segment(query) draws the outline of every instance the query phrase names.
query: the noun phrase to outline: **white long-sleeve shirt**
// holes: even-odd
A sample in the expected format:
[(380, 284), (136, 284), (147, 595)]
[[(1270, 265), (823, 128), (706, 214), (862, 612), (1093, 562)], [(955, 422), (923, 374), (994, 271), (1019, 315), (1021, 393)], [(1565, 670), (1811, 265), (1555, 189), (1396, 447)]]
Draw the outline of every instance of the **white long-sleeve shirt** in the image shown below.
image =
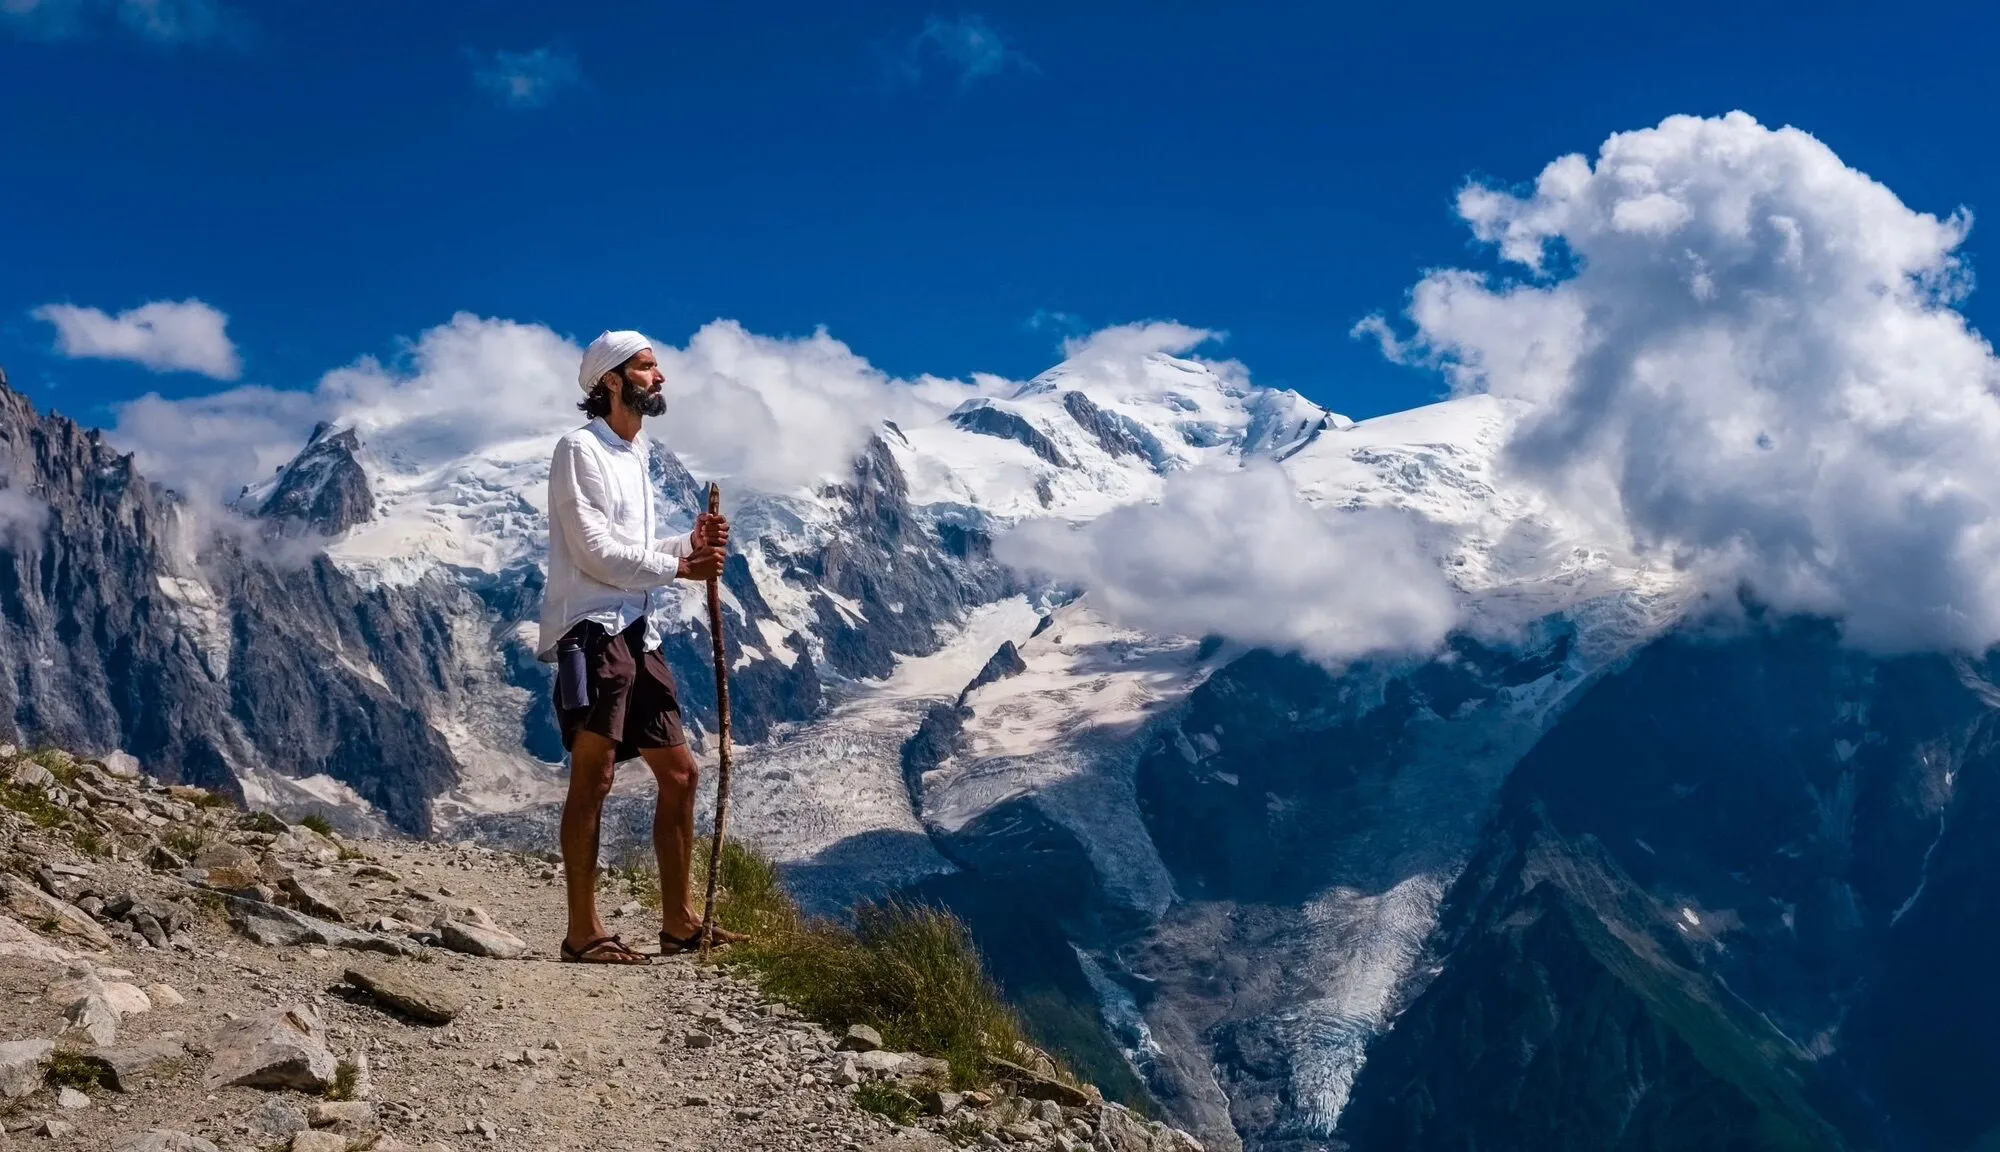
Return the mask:
[(665, 623), (678, 613), (678, 594), (674, 587), (680, 559), (692, 550), (692, 535), (655, 541), (654, 487), (649, 476), (650, 445), (643, 433), (628, 443), (599, 418), (563, 436), (555, 448), (549, 477), (548, 510), (550, 536), (548, 572), (538, 646), (539, 660), (553, 661), (558, 640), (583, 619), (597, 622), (615, 635), (642, 617), (646, 618), (645, 647), (648, 652), (660, 646)]

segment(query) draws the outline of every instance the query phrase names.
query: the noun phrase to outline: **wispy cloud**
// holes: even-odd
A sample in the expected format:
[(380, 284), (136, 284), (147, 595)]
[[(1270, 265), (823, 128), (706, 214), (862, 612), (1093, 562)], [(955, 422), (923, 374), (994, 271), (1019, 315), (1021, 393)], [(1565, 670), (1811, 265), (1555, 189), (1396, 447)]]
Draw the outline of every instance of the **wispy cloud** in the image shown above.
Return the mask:
[(562, 91), (580, 83), (581, 73), (575, 56), (545, 45), (526, 52), (502, 50), (474, 54), (475, 65), (474, 80), (478, 87), (489, 94), (501, 107), (524, 110), (545, 107)]
[(247, 27), (239, 13), (213, 0), (0, 0), (0, 27), (31, 38), (60, 39), (120, 30), (163, 46), (239, 39)]
[(1374, 653), (1428, 651), (1441, 643), (1458, 621), (1458, 605), (1440, 569), (1423, 554), (1412, 519), (1390, 511), (1338, 512), (1308, 506), (1278, 465), (1261, 462), (1237, 471), (1201, 470), (1170, 478), (1158, 503), (1125, 505), (1080, 526), (1053, 519), (1026, 521), (995, 539), (995, 556), (1011, 566), (1086, 588), (1093, 604), (1108, 617), (1132, 627), (1185, 636), (1218, 634), (1240, 642), (1291, 651), (1334, 667)]
[(962, 88), (1010, 69), (1032, 69), (1033, 64), (981, 17), (974, 14), (950, 18), (933, 15), (927, 19), (922, 29), (908, 41), (892, 63), (892, 79), (915, 85), (934, 70), (948, 72)]
[(156, 372), (191, 371), (226, 381), (241, 376), (241, 363), (236, 348), (226, 333), (227, 315), (199, 300), (155, 301), (112, 316), (99, 309), (52, 303), (35, 309), (30, 315), (56, 326), (58, 351), (67, 357), (121, 360), (138, 363)]
[(1080, 318), (1071, 313), (1059, 310), (1037, 309), (1024, 324), (1027, 328), (1034, 331), (1044, 331), (1051, 330), (1061, 332), (1067, 340), (1083, 332), (1083, 323)]

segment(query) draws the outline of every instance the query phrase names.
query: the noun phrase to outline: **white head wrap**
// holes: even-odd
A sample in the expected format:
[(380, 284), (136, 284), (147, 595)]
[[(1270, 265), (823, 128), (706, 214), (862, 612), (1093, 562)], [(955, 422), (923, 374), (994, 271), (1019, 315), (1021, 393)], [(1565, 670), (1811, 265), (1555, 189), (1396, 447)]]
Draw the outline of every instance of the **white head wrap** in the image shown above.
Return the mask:
[(641, 351), (652, 347), (651, 340), (636, 330), (605, 331), (585, 349), (579, 370), (578, 383), (586, 394), (592, 391), (605, 373), (611, 371)]

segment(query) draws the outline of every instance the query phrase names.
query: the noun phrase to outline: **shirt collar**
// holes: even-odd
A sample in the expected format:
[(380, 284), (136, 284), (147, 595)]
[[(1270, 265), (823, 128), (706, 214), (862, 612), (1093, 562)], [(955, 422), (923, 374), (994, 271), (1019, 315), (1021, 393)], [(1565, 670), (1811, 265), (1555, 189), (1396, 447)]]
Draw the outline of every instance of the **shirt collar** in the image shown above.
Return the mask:
[(631, 442), (625, 440), (609, 427), (608, 423), (603, 417), (595, 417), (585, 426), (591, 431), (609, 448), (632, 451), (643, 456), (648, 454), (649, 441), (642, 429)]

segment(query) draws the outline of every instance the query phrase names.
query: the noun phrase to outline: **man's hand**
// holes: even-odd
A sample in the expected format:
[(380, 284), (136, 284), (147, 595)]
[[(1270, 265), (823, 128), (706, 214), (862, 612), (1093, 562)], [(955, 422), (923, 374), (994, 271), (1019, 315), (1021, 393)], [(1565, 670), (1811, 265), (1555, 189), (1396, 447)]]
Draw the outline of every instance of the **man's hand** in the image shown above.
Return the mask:
[(726, 558), (726, 552), (722, 548), (704, 547), (681, 558), (677, 575), (682, 579), (705, 581), (719, 577), (722, 572)]
[(726, 552), (729, 541), (730, 527), (726, 517), (721, 514), (702, 513), (698, 515), (692, 536), (695, 548), (715, 548)]

